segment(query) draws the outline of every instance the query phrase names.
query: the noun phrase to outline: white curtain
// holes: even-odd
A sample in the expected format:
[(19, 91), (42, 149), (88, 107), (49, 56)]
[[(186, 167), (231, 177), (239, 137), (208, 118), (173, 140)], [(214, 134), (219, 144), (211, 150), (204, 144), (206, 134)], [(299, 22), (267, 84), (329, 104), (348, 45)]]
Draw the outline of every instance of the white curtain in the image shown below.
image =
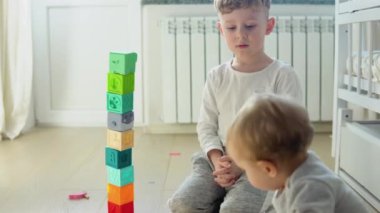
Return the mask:
[(0, 0), (0, 141), (4, 138), (14, 139), (29, 125), (32, 112), (31, 102), (32, 92), (32, 85), (33, 69), (31, 15), (31, 0)]

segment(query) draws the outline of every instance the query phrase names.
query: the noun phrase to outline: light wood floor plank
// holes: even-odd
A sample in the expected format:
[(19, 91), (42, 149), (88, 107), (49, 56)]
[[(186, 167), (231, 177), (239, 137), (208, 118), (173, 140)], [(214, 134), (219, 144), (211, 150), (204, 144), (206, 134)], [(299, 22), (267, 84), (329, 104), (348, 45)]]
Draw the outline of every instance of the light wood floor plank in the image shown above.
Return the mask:
[[(43, 128), (39, 127), (13, 141), (0, 141), (0, 212), (14, 213), (69, 212), (107, 212), (107, 201), (106, 188), (107, 182), (105, 164), (106, 128)], [(191, 157), (195, 152), (200, 150), (196, 135), (192, 134), (173, 135), (145, 134), (139, 129), (135, 129), (135, 146), (133, 150), (133, 164), (135, 168), (135, 213), (165, 213), (169, 212), (165, 202), (191, 171)], [(321, 157), (329, 166), (333, 166), (333, 160), (330, 156), (331, 139), (328, 134), (317, 134), (312, 146)], [(68, 194), (86, 190), (90, 198), (90, 200), (68, 201)]]

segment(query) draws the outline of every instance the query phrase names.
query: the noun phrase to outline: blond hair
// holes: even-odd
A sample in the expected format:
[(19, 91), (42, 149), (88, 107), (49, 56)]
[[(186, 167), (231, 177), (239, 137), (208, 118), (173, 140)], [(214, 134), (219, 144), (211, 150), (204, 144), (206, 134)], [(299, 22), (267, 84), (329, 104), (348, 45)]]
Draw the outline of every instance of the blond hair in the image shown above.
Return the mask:
[(227, 146), (234, 146), (234, 149), (240, 151), (238, 153), (252, 161), (267, 160), (276, 163), (287, 163), (291, 161), (301, 154), (306, 154), (308, 147), (310, 146), (313, 135), (313, 130), (306, 110), (301, 106), (287, 99), (272, 95), (266, 95), (250, 99), (243, 107), (234, 121), (228, 132), (228, 142)]
[(214, 5), (218, 13), (223, 14), (231, 13), (233, 11), (237, 9), (248, 8), (252, 6), (259, 7), (265, 7), (269, 12), (271, 1), (272, 0), (214, 0)]

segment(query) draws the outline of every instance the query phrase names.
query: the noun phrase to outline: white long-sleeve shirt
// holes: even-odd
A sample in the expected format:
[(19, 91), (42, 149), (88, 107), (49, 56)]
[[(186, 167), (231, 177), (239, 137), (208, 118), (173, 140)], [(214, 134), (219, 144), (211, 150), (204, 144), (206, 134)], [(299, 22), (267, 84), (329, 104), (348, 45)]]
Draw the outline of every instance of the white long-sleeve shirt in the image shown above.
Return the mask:
[(300, 84), (295, 72), (291, 66), (275, 59), (270, 65), (260, 71), (249, 73), (240, 72), (232, 68), (230, 61), (216, 67), (209, 72), (203, 92), (202, 102), (200, 112), (197, 128), (198, 137), (202, 150), (206, 153), (213, 149), (217, 149), (224, 152), (223, 147), (228, 129), (232, 123), (237, 113), (248, 98), (255, 94), (264, 93), (271, 93), (289, 96), (299, 103), (303, 100)]

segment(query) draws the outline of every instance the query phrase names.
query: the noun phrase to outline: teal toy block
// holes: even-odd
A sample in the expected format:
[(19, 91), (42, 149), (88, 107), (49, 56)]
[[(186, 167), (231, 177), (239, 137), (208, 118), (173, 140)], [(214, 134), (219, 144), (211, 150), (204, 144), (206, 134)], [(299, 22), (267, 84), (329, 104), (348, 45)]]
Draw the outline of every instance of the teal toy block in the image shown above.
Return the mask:
[(109, 68), (110, 72), (122, 74), (124, 75), (133, 72), (135, 72), (135, 66), (137, 59), (137, 54), (135, 53), (127, 53), (129, 54), (121, 53), (117, 53), (111, 52), (109, 56)]
[(135, 74), (133, 73), (129, 73), (125, 75), (122, 75), (117, 73), (113, 73), (109, 72), (108, 74), (108, 78), (107, 91), (111, 93), (123, 95), (122, 94), (132, 93), (134, 90), (134, 84)]
[(110, 113), (111, 112), (122, 114), (131, 111), (133, 111), (133, 93), (124, 94), (122, 95), (110, 93), (107, 93), (107, 109)]
[(106, 151), (105, 155), (106, 161), (106, 165), (118, 169), (127, 167), (131, 165), (132, 161), (132, 148), (121, 151), (107, 147), (106, 148), (105, 152)]
[(130, 183), (134, 182), (134, 170), (133, 165), (120, 169), (116, 169), (112, 167), (108, 166), (106, 166), (107, 168), (107, 175), (108, 183), (121, 187)]

